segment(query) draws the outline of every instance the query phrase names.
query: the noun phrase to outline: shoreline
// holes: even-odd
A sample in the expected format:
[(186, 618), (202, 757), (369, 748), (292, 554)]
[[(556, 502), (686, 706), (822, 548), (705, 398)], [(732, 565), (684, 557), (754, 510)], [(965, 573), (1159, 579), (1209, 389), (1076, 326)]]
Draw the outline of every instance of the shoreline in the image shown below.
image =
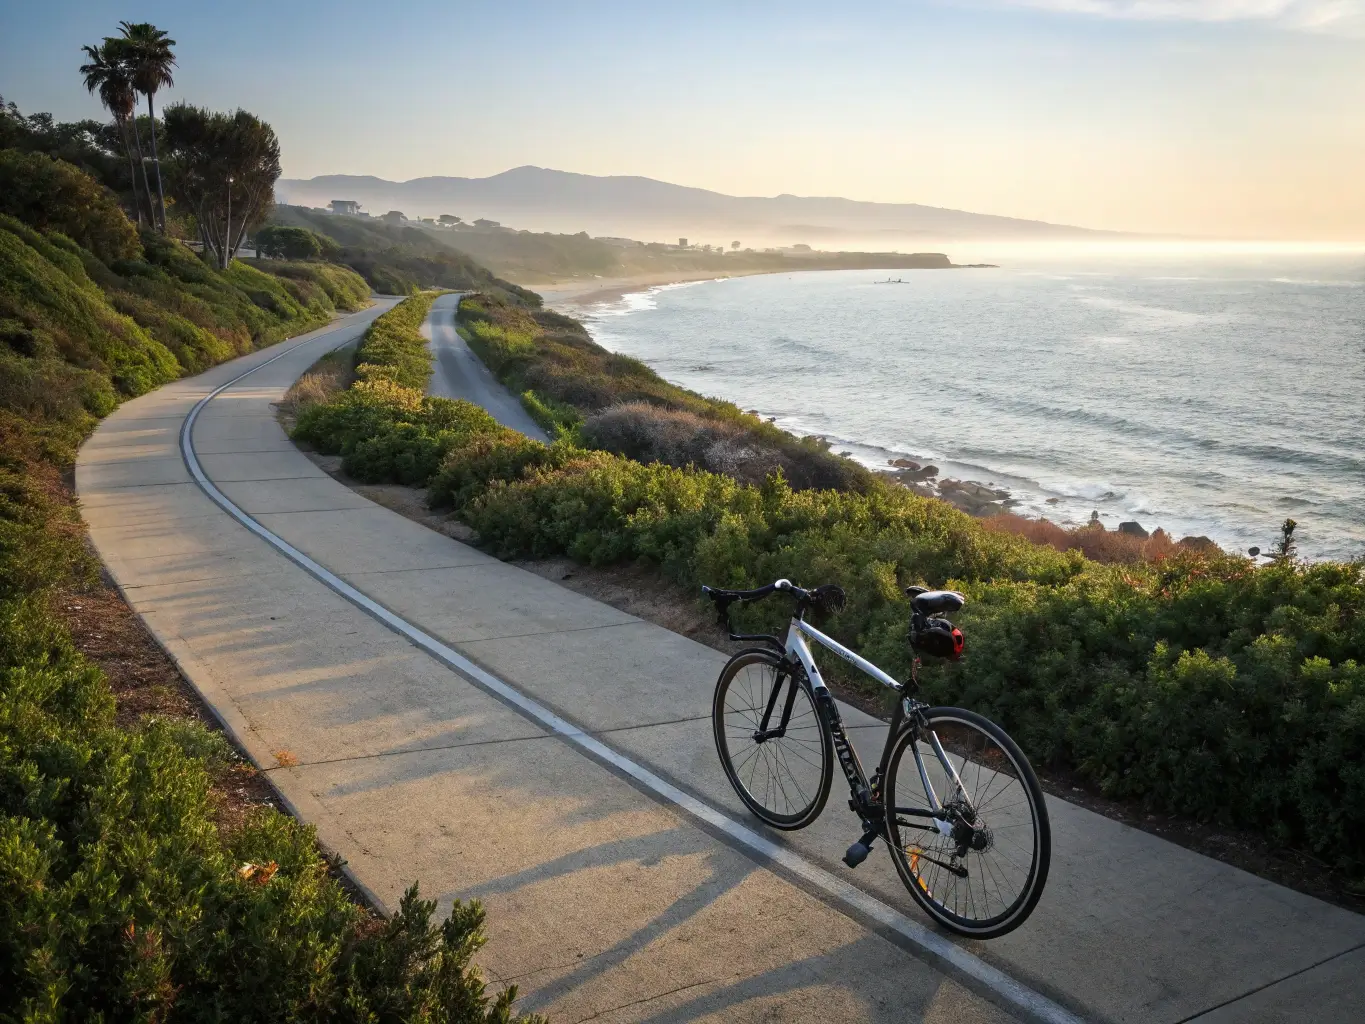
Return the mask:
[(612, 278), (607, 277), (587, 279), (562, 279), (546, 285), (526, 286), (540, 295), (546, 309), (578, 308), (601, 303), (616, 301), (630, 294), (642, 293), (654, 288), (667, 285), (722, 280), (739, 277), (791, 272), (787, 270), (762, 270), (729, 272), (676, 272), (638, 275)]
[[(997, 264), (954, 264), (950, 262), (944, 266), (890, 267), (793, 266), (759, 269), (676, 270), (614, 277), (562, 278), (541, 284), (518, 284), (538, 293), (547, 309), (581, 308), (593, 304), (616, 301), (629, 294), (637, 294), (659, 286), (755, 276), (861, 270), (886, 270), (916, 273), (928, 270), (999, 269)], [(888, 278), (884, 283), (910, 283)]]
[[(1088, 524), (1053, 518), (1036, 509), (1024, 510), (1022, 496), (992, 480), (977, 479), (961, 472), (968, 467), (951, 459), (944, 463), (949, 472), (941, 472), (932, 459), (887, 451), (885, 464), (855, 457), (866, 469), (919, 495), (939, 499), (980, 520), (1004, 515), (1048, 525), (1070, 532)], [(588, 306), (618, 301), (629, 295), (642, 294), (666, 285), (725, 280), (734, 277), (794, 272), (786, 269), (779, 271), (756, 271), (725, 274), (704, 274), (664, 273), (629, 277), (564, 280), (539, 290), (546, 309), (582, 318), (589, 327)], [(1126, 534), (1139, 543), (1159, 533), (1178, 543), (1223, 547), (1204, 534), (1189, 533), (1177, 539), (1160, 525), (1148, 526), (1132, 517), (1104, 515), (1113, 525), (1099, 527), (1110, 534)], [(872, 448), (863, 442), (836, 442), (825, 436), (816, 435), (829, 449), (839, 445)], [(749, 410), (772, 422), (774, 418), (758, 410)], [(799, 433), (783, 427), (791, 436), (800, 437)], [(1049, 505), (1058, 501), (1056, 497), (1045, 499)], [(851, 451), (837, 453), (854, 458)], [(818, 272), (813, 269), (798, 272)]]

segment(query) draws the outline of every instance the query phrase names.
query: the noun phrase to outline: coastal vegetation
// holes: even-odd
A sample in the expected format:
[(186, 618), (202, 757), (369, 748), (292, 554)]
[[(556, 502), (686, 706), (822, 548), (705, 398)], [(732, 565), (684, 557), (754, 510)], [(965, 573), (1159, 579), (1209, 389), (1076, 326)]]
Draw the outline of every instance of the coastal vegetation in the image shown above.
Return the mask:
[(490, 997), (470, 962), (483, 940), (481, 907), (457, 901), (448, 921), (433, 924), (435, 906), (410, 889), (393, 919), (381, 920), (348, 896), (310, 828), (267, 805), (228, 815), (227, 780), (244, 769), (227, 740), (190, 717), (142, 716), (115, 697), (104, 671), (80, 651), (69, 625), (71, 610), (106, 593), (84, 535), (70, 481), (78, 445), (117, 404), (170, 381), (322, 324), (367, 302), (370, 287), (346, 267), (317, 262), (262, 262), (205, 260), (177, 238), (198, 233), (170, 166), (165, 206), (121, 150), (124, 125), (65, 125), (0, 104), (0, 992), (0, 1020), (510, 1021), (514, 989)]
[[(554, 378), (528, 350), (553, 344), (591, 356), (563, 379), (583, 378), (582, 391), (545, 391), (563, 409), (559, 439), (547, 446), (498, 425), (473, 405), (423, 397), (416, 329), (398, 350), (371, 350), (362, 380), (302, 414), (296, 437), (342, 455), (362, 478), (428, 485), (429, 500), (473, 528), (481, 545), (503, 557), (565, 556), (590, 564), (643, 563), (683, 585), (755, 586), (779, 577), (844, 586), (849, 604), (823, 624), (833, 635), (903, 678), (910, 670), (907, 585), (950, 586), (970, 598), (958, 621), (968, 635), (968, 656), (958, 663), (927, 666), (921, 675), (926, 700), (974, 707), (1000, 720), (1038, 763), (1089, 782), (1110, 796), (1203, 821), (1257, 830), (1285, 847), (1309, 851), (1358, 883), (1365, 871), (1365, 567), (1358, 563), (1300, 563), (1286, 546), (1264, 565), (1211, 548), (1174, 547), (1141, 561), (1107, 563), (988, 526), (944, 502), (874, 478), (850, 488), (793, 487), (782, 471), (753, 483), (694, 465), (676, 466), (588, 448), (579, 409), (607, 410), (614, 397), (693, 415), (704, 428), (713, 410), (695, 395), (687, 402), (626, 362), (613, 372), (565, 318), (528, 310), (503, 311), (482, 297), (467, 299), (461, 314), (472, 342), (504, 380), (539, 385)], [(739, 610), (735, 619), (749, 631), (779, 629), (788, 610), (770, 602)], [(835, 661), (830, 672), (845, 687), (858, 683)], [(747, 422), (717, 402), (715, 421)]]
[(830, 453), (827, 444), (818, 438), (798, 438), (729, 403), (706, 398), (666, 382), (640, 361), (609, 352), (594, 342), (579, 321), (556, 313), (525, 308), (491, 294), (466, 295), (459, 304), (458, 323), (469, 344), (504, 384), (521, 397), (527, 410), (547, 431), (568, 431), (579, 445), (610, 451), (648, 462), (662, 462), (679, 467), (697, 465), (756, 485), (778, 470), (793, 487), (865, 491), (874, 485), (874, 475), (852, 462)]
[[(282, 204), (272, 214), (274, 224), (304, 228), (333, 239), (345, 247), (374, 252), (398, 247), (409, 261), (418, 256), (447, 269), (425, 266), (417, 274), (419, 286), (482, 290), (499, 277), (525, 286), (573, 278), (582, 279), (650, 275), (689, 277), (845, 269), (947, 269), (954, 266), (943, 253), (879, 253), (782, 250), (725, 249), (721, 246), (675, 245), (589, 237), (586, 232), (564, 234), (515, 230), (490, 222), (463, 223), (451, 214), (439, 220), (404, 221), (397, 211), (382, 217), (339, 216), (321, 209)], [(509, 288), (520, 301), (534, 303), (534, 293)], [(387, 260), (401, 263), (396, 253)]]
[(538, 295), (507, 282), (465, 254), (441, 243), (423, 230), (375, 219), (337, 216), (300, 207), (278, 206), (272, 211), (271, 224), (262, 229), (267, 240), (278, 237), (275, 232), (280, 229), (303, 229), (315, 237), (324, 258), (347, 265), (361, 275), (377, 293), (406, 294), (415, 289), (485, 290), (523, 304), (539, 305)]
[(707, 245), (680, 246), (655, 242), (641, 243), (626, 239), (590, 238), (587, 233), (561, 234), (510, 229), (499, 225), (463, 225), (451, 230), (424, 224), (422, 230), (432, 238), (471, 257), (494, 272), (526, 286), (570, 278), (615, 277), (650, 275), (728, 275), (816, 270), (889, 269), (946, 269), (952, 266), (946, 255), (933, 253), (890, 253), (824, 252), (796, 249), (763, 251)]
[(452, 451), (474, 437), (497, 431), (497, 422), (485, 411), (469, 403), (423, 395), (432, 362), (419, 329), (437, 293), (417, 293), (374, 321), (354, 355), (354, 384), (328, 401), (300, 405), (292, 437), (324, 453), (342, 456), (344, 472), (362, 481), (426, 485)]

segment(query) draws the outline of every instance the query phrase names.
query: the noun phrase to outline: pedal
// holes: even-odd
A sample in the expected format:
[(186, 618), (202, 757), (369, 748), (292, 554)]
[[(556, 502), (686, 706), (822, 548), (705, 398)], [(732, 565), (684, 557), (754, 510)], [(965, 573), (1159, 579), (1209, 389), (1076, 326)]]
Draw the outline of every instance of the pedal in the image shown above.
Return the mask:
[(881, 827), (870, 823), (864, 820), (865, 830), (860, 839), (848, 848), (843, 858), (844, 863), (851, 868), (855, 868), (867, 859), (871, 851), (872, 845), (881, 834)]
[(868, 858), (871, 851), (870, 844), (860, 841), (851, 845), (847, 850), (843, 858), (844, 863), (851, 868), (855, 868)]

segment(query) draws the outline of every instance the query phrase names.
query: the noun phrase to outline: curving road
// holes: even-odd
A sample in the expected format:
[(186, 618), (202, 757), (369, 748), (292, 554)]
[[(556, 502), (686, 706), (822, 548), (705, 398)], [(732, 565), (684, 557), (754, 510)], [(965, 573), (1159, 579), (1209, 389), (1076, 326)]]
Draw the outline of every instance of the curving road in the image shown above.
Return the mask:
[(452, 294), (439, 297), (433, 305), (423, 329), (434, 358), (433, 372), (427, 391), (433, 396), (466, 400), (484, 407), (502, 424), (537, 440), (548, 442), (549, 438), (528, 414), (518, 399), (499, 382), (459, 335), (455, 327), (455, 310), (461, 295)]
[[(670, 1023), (697, 1020), (999, 1024), (1014, 1020), (1184, 1023), (1356, 1020), (1365, 998), (1365, 920), (1053, 798), (1049, 800), (1055, 847), (1050, 886), (1033, 918), (1020, 930), (990, 944), (952, 942), (925, 925), (882, 850), (854, 873), (838, 863), (854, 824), (837, 798), (808, 830), (781, 835), (756, 829), (720, 772), (710, 735), (710, 694), (722, 654), (584, 597), (379, 507), (320, 471), (283, 435), (272, 406), (323, 351), (353, 339), (382, 306), (304, 338), (235, 361), (127, 403), (106, 419), (80, 452), (75, 479), (93, 543), (131, 605), (294, 810), (346, 859), (357, 882), (390, 909), (413, 880), (441, 903), (477, 897), (489, 907), (490, 942), (478, 958), (495, 983), (517, 982), (523, 1009), (548, 1011), (553, 1020)], [(883, 725), (847, 710), (851, 739), (863, 752), (877, 747)]]

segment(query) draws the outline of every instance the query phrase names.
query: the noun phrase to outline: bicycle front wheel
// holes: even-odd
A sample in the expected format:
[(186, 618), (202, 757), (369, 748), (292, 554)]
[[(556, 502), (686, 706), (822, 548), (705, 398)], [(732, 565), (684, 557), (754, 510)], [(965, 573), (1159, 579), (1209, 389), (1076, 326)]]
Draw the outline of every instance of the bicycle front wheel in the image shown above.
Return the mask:
[(718, 680), (713, 702), (713, 730), (718, 753), (727, 776), (745, 805), (764, 822), (778, 829), (793, 830), (805, 827), (818, 817), (826, 803), (831, 785), (833, 757), (832, 741), (817, 709), (810, 685), (803, 672), (790, 673), (776, 653), (755, 649), (740, 652), (727, 663)]
[[(982, 939), (998, 937), (1018, 927), (1033, 911), (1045, 886), (1050, 863), (1050, 826), (1043, 794), (1030, 764), (1013, 740), (995, 724), (974, 712), (938, 706), (925, 711), (928, 730), (907, 727), (895, 741), (884, 786), (888, 845), (899, 875), (917, 902), (930, 916), (956, 933)], [(946, 813), (940, 820), (928, 815), (931, 788)]]

